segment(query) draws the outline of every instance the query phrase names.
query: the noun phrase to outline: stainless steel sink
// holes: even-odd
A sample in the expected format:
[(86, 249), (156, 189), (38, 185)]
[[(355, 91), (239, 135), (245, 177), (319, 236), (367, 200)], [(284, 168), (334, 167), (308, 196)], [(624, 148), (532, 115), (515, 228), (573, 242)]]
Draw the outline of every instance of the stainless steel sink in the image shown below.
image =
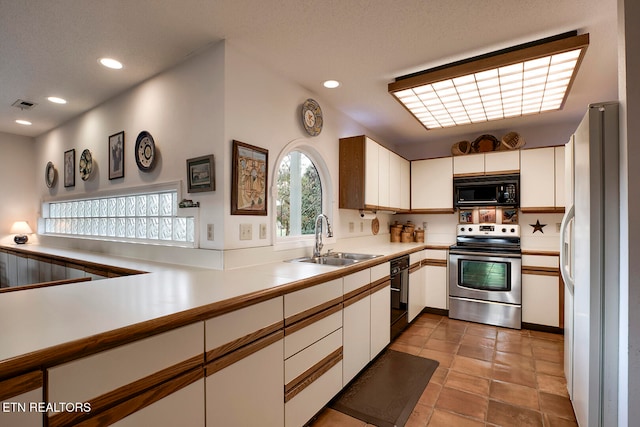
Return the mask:
[(375, 258), (382, 255), (375, 255), (355, 253), (340, 252), (334, 253), (331, 252), (318, 257), (305, 257), (288, 260), (285, 262), (300, 262), (334, 266), (347, 266), (358, 262)]

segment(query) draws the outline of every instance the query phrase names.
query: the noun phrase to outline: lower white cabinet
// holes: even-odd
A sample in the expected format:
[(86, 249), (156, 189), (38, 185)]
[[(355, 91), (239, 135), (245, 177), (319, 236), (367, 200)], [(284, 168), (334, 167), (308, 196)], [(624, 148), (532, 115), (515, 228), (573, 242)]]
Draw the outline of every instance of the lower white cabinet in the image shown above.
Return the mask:
[(352, 301), (346, 301), (343, 311), (343, 384), (345, 385), (355, 377), (369, 362), (371, 358), (371, 337), (370, 333), (371, 321), (371, 297), (368, 291), (364, 293), (366, 294), (359, 299), (354, 297)]
[(378, 288), (373, 288), (371, 294), (371, 346), (370, 351), (371, 359), (375, 358), (390, 342), (390, 324), (391, 310), (390, 303), (391, 299), (390, 281), (387, 281)]
[(0, 426), (23, 427), (40, 427), (44, 425), (44, 421), (43, 414), (33, 409), (31, 405), (43, 402), (43, 376), (41, 371), (36, 371), (2, 381), (0, 381)]
[(409, 278), (408, 307), (408, 322), (413, 321), (421, 312), (425, 306), (425, 267), (418, 267), (414, 271), (410, 271)]
[(559, 291), (559, 276), (555, 275), (550, 275), (528, 274), (523, 272), (522, 277), (522, 322), (555, 327), (559, 327), (560, 323), (559, 312), (560, 314), (559, 303), (560, 298)]
[[(205, 395), (206, 399), (206, 425), (210, 427), (225, 426), (233, 427), (268, 426), (284, 426), (284, 410), (283, 389), (284, 367), (283, 363), (284, 355), (284, 349), (283, 338), (206, 377)], [(207, 375), (210, 370), (207, 366)], [(173, 425), (183, 425), (178, 423)]]
[(425, 251), (425, 259), (423, 263), (423, 268), (425, 271), (425, 279), (426, 283), (425, 294), (425, 303), (426, 307), (435, 308), (445, 310), (448, 308), (448, 284), (449, 280), (448, 275), (448, 251), (444, 250), (429, 249)]

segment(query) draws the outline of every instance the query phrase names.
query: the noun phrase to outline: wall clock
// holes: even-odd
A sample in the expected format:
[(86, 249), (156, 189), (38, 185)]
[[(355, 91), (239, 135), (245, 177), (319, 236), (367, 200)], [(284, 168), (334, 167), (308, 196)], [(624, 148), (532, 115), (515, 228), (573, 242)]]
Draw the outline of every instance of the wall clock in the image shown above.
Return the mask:
[(82, 180), (87, 181), (91, 177), (93, 170), (93, 166), (92, 155), (89, 149), (85, 149), (81, 154), (79, 162), (79, 172)]
[(141, 131), (137, 137), (135, 147), (135, 157), (138, 168), (142, 171), (147, 172), (151, 171), (155, 165), (156, 161), (156, 150), (154, 140), (150, 133), (146, 131)]
[(315, 100), (311, 99), (307, 99), (302, 106), (302, 119), (303, 125), (308, 134), (312, 136), (317, 136), (321, 132), (323, 124), (323, 120), (322, 111), (319, 105)]
[(52, 162), (49, 161), (46, 166), (45, 173), (45, 182), (48, 188), (53, 188), (56, 182), (57, 172)]

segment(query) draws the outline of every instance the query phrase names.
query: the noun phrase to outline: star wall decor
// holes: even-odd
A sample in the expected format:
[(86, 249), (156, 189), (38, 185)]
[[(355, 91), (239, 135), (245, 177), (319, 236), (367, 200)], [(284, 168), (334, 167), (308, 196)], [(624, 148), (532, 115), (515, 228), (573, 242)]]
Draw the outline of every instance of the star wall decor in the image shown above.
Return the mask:
[(543, 235), (544, 233), (543, 228), (548, 224), (541, 224), (539, 220), (538, 221), (537, 219), (536, 224), (529, 224), (532, 228), (533, 226), (533, 233), (540, 231)]

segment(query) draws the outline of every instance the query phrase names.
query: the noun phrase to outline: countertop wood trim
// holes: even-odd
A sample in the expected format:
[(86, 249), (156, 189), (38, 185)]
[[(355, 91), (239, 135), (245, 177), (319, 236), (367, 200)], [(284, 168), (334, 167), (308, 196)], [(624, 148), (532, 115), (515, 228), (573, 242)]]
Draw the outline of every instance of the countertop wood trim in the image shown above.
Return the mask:
[[(204, 305), (97, 334), (66, 342), (0, 361), (0, 380), (22, 374), (36, 369), (45, 368), (70, 361), (151, 336), (253, 305), (270, 299), (346, 276), (389, 261), (400, 256), (430, 248), (439, 249), (437, 245), (421, 245), (400, 249), (396, 252), (369, 260), (361, 261), (352, 265), (338, 268), (300, 280), (293, 280), (280, 286), (264, 289)], [(373, 284), (379, 283), (377, 289), (372, 289), (372, 293), (390, 284), (388, 276)]]
[(43, 386), (43, 371), (38, 370), (5, 380), (0, 382), (0, 401), (9, 400), (14, 397), (27, 392), (34, 390)]

